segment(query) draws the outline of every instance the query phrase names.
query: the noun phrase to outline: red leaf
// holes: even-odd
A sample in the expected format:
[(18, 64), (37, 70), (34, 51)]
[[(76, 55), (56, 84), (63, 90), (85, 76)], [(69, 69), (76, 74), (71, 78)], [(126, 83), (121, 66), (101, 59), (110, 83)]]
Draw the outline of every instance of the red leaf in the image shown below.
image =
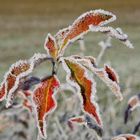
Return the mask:
[(69, 119), (69, 121), (74, 123), (74, 122), (79, 124), (83, 123), (81, 124), (85, 123), (85, 120), (83, 116), (78, 116), (80, 117), (74, 117)]
[(102, 121), (101, 121), (97, 106), (96, 105), (95, 103), (91, 101), (91, 99), (93, 95), (96, 91), (95, 84), (95, 82), (88, 77), (86, 71), (84, 67), (75, 61), (76, 60), (72, 58), (70, 59), (64, 59), (63, 62), (64, 69), (65, 69), (68, 75), (67, 78), (68, 82), (72, 84), (72, 85), (77, 87), (78, 90), (79, 88), (79, 93), (81, 93), (82, 100), (83, 104), (83, 108), (85, 112), (92, 116), (92, 118), (96, 120), (96, 122), (100, 125), (102, 125)]
[(56, 41), (54, 37), (50, 34), (48, 34), (48, 35), (45, 42), (44, 47), (47, 51), (48, 55), (52, 56), (54, 58), (58, 57), (57, 56), (58, 51), (57, 48)]
[(46, 138), (47, 137), (46, 130), (46, 118), (50, 113), (54, 111), (57, 105), (54, 96), (55, 95), (54, 90), (59, 87), (59, 82), (56, 77), (57, 76), (52, 76), (48, 78), (39, 85), (35, 90), (33, 96), (33, 100), (35, 105), (35, 109), (36, 117), (38, 123), (38, 127), (40, 134), (42, 138)]
[(0, 101), (4, 100), (6, 95), (6, 90), (5, 92), (6, 88), (5, 82), (3, 82), (0, 87)]
[(74, 117), (69, 119), (68, 121), (68, 125), (71, 130), (75, 130), (74, 129), (73, 123), (76, 123), (82, 125), (80, 124), (85, 124), (86, 122), (84, 116), (77, 116), (79, 117)]
[(116, 73), (112, 68), (107, 65), (105, 65), (105, 68), (104, 68), (107, 74), (108, 74), (108, 78), (111, 79), (111, 80), (117, 82), (115, 83), (119, 83), (119, 81), (118, 77)]
[(90, 11), (82, 15), (77, 19), (74, 22), (70, 27), (69, 25), (69, 32), (66, 34), (62, 44), (60, 48), (60, 53), (61, 51), (61, 50), (71, 42), (74, 40), (78, 39), (79, 38), (83, 35), (87, 33), (89, 30), (89, 26), (93, 25), (96, 26), (102, 26), (109, 23), (110, 22), (114, 21), (116, 19), (115, 15), (112, 14), (112, 13), (102, 10), (92, 10), (94, 11)]

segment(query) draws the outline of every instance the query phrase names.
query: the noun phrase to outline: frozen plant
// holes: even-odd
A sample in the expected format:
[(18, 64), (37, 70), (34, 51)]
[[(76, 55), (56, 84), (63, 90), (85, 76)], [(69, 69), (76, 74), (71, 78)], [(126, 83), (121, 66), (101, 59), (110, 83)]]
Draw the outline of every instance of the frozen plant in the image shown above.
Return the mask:
[[(102, 10), (92, 10), (83, 14), (78, 18), (68, 27), (61, 30), (54, 35), (48, 34), (45, 41), (44, 46), (46, 53), (43, 54), (39, 53), (34, 54), (30, 59), (24, 60), (20, 60), (11, 66), (8, 71), (5, 75), (0, 87), (0, 101), (6, 101), (5, 107), (14, 107), (13, 102), (17, 97), (21, 97), (22, 101), (19, 106), (28, 109), (32, 114), (35, 120), (36, 124), (38, 128), (39, 136), (45, 139), (47, 138), (47, 130), (46, 132), (47, 124), (47, 117), (55, 110), (57, 106), (57, 102), (55, 98), (55, 94), (57, 94), (60, 87), (61, 87), (61, 83), (57, 77), (58, 66), (62, 65), (67, 74), (66, 78), (66, 82), (76, 89), (75, 91), (77, 95), (78, 94), (81, 101), (81, 106), (83, 111), (84, 117), (76, 116), (78, 119), (71, 118), (70, 120), (72, 123), (74, 121), (78, 123), (81, 122), (88, 127), (94, 129), (100, 135), (102, 131), (103, 127), (103, 123), (99, 112), (99, 108), (97, 103), (95, 99), (96, 89), (96, 83), (94, 79), (91, 75), (95, 75), (101, 79), (111, 90), (120, 101), (122, 101), (123, 97), (120, 90), (119, 82), (119, 78), (117, 74), (114, 69), (110, 66), (105, 64), (103, 68), (99, 68), (96, 63), (96, 59), (91, 56), (86, 56), (72, 55), (64, 58), (64, 55), (66, 48), (76, 41), (81, 39), (89, 32), (100, 32), (106, 34), (110, 37), (115, 38), (119, 40), (123, 43), (130, 48), (134, 48), (133, 47), (129, 40), (127, 35), (123, 33), (120, 28), (116, 28), (106, 26), (107, 24), (116, 20), (116, 16), (110, 12)], [(34, 77), (30, 76), (34, 69), (38, 66), (45, 61), (50, 61), (52, 64), (52, 74), (42, 78)], [(92, 120), (96, 121), (96, 125), (93, 125), (89, 122)]]

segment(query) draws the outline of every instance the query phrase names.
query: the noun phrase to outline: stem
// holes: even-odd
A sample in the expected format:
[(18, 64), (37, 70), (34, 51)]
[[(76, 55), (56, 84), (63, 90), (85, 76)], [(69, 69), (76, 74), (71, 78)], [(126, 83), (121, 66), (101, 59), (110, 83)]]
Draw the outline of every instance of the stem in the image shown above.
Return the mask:
[(99, 63), (100, 63), (105, 51), (107, 47), (102, 47), (102, 48), (97, 58), (97, 65), (99, 65)]

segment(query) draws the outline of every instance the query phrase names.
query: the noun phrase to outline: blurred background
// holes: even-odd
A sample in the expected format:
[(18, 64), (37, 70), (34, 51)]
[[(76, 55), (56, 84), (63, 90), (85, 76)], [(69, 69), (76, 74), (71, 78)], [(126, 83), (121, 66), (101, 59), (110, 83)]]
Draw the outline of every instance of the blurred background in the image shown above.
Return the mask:
[[(132, 116), (130, 121), (127, 125), (123, 125), (123, 118), (125, 107), (126, 109), (128, 99), (133, 95), (140, 92), (140, 30), (140, 0), (23, 0), (0, 0), (0, 81), (2, 81), (5, 71), (7, 71), (10, 65), (20, 59), (25, 59), (30, 57), (36, 52), (45, 52), (43, 47), (45, 39), (48, 33), (51, 33), (53, 35), (60, 29), (66, 27), (71, 24), (78, 16), (87, 11), (97, 9), (102, 9), (113, 12), (117, 16), (117, 20), (109, 25), (116, 27), (121, 27), (124, 32), (128, 34), (130, 39), (135, 47), (135, 49), (130, 49), (121, 44), (119, 41), (113, 40), (112, 44), (116, 47), (107, 50), (99, 66), (103, 66), (104, 63), (108, 63), (115, 68), (118, 73), (120, 77), (120, 81), (123, 93), (125, 97), (124, 101), (122, 103), (118, 103), (115, 98), (109, 90), (101, 81), (97, 79), (97, 93), (99, 97), (98, 101), (101, 108), (101, 112), (105, 128), (106, 128), (105, 132), (104, 139), (108, 140), (113, 136), (122, 133), (131, 133), (135, 125), (139, 122), (140, 110), (137, 109)], [(93, 132), (89, 131), (85, 128), (79, 128), (75, 133), (69, 131), (65, 123), (61, 122), (59, 118), (62, 118), (65, 112), (69, 111), (62, 106), (67, 102), (62, 101), (66, 98), (69, 98), (74, 95), (68, 92), (64, 97), (60, 93), (60, 97), (58, 97), (59, 104), (57, 111), (53, 114), (54, 118), (49, 125), (48, 132), (49, 130), (48, 139), (50, 140), (61, 139), (59, 140), (66, 139), (70, 140), (74, 139), (77, 140), (81, 140), (83, 136), (82, 137), (81, 131), (86, 131), (91, 136)], [(84, 52), (85, 55), (90, 55), (97, 57), (101, 49), (98, 42), (107, 38), (104, 35), (99, 33), (90, 33), (84, 37), (86, 48)], [(42, 65), (32, 74), (42, 77), (46, 74), (50, 72), (50, 64), (47, 63), (46, 65)], [(75, 54), (79, 54), (79, 45), (76, 41), (66, 52), (66, 55)], [(8, 136), (9, 130), (14, 127), (10, 125), (10, 127), (0, 130), (0, 140), (11, 140)], [(64, 82), (65, 76), (60, 69), (60, 79)], [(33, 130), (34, 124), (32, 121), (33, 124), (30, 127), (32, 134), (36, 134), (36, 130)], [(66, 132), (59, 135), (59, 129), (64, 131), (66, 128)], [(92, 139), (90, 136), (84, 139)], [(19, 140), (19, 138), (14, 138), (14, 140)], [(73, 112), (71, 110), (70, 114), (71, 116)], [(34, 139), (33, 135), (30, 139)], [(59, 128), (59, 123), (62, 126)]]

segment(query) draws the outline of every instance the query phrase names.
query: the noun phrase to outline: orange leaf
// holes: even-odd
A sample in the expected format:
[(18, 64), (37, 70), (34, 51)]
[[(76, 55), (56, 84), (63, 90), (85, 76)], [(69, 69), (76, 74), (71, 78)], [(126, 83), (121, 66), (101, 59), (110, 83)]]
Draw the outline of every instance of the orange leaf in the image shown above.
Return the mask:
[(120, 101), (124, 98), (123, 97), (121, 93), (119, 83), (119, 79), (117, 74), (114, 69), (107, 65), (105, 65), (103, 69), (97, 68), (96, 66), (95, 59), (90, 56), (88, 57), (87, 57), (76, 59), (78, 62), (82, 64), (82, 65), (90, 70), (100, 78), (112, 91)]
[(55, 110), (56, 106), (57, 106), (56, 101), (54, 97), (55, 93), (54, 95), (54, 90), (59, 87), (59, 82), (56, 77), (57, 76), (52, 76), (50, 77), (49, 77), (38, 86), (35, 90), (33, 96), (33, 101), (35, 105), (36, 118), (38, 123), (38, 127), (40, 134), (42, 138), (46, 138), (47, 137), (46, 130), (46, 118), (51, 112)]
[(44, 47), (46, 50), (48, 54), (49, 55), (53, 57), (54, 58), (58, 57), (57, 56), (58, 51), (57, 48), (56, 41), (54, 37), (50, 34), (48, 34), (48, 35), (45, 42)]
[(89, 28), (91, 25), (96, 26), (102, 26), (111, 22), (115, 20), (116, 19), (115, 15), (112, 14), (112, 13), (102, 10), (92, 10), (94, 11), (90, 11), (82, 15), (77, 19), (74, 22), (70, 27), (69, 25), (69, 31), (65, 36), (64, 41), (63, 39), (63, 43), (60, 48), (60, 51), (71, 42), (79, 38), (83, 35), (87, 33), (89, 30)]
[(122, 134), (118, 136), (117, 136), (111, 139), (114, 140), (138, 140), (140, 139), (136, 136), (131, 134)]
[(100, 125), (102, 125), (102, 121), (101, 121), (97, 106), (96, 105), (95, 103), (91, 101), (91, 99), (96, 91), (95, 84), (95, 82), (89, 78), (84, 67), (75, 61), (76, 60), (72, 58), (70, 59), (66, 59), (62, 60), (64, 68), (66, 71), (68, 75), (67, 78), (68, 82), (72, 84), (74, 86), (76, 86), (79, 91), (79, 93), (81, 93), (82, 98), (83, 108), (85, 112), (92, 116), (93, 120), (94, 118), (96, 122)]

